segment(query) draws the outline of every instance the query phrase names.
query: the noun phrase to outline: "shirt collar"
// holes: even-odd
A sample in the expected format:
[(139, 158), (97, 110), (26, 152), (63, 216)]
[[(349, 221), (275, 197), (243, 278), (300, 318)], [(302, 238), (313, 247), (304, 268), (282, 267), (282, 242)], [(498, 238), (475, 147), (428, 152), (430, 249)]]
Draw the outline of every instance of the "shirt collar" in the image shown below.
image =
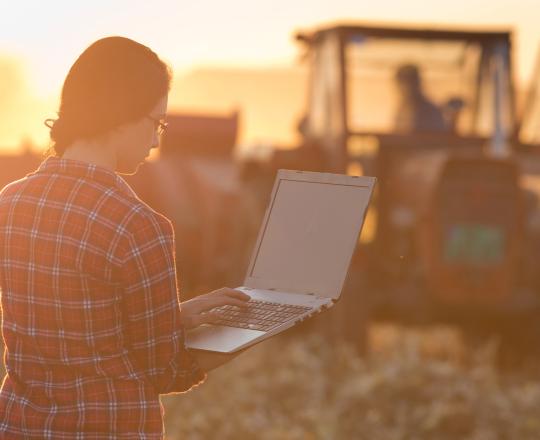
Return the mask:
[(126, 181), (114, 172), (104, 167), (86, 162), (52, 156), (44, 160), (38, 168), (35, 173), (52, 174), (58, 174), (69, 175), (74, 177), (98, 181), (108, 187), (115, 187), (131, 196), (135, 196), (133, 191)]

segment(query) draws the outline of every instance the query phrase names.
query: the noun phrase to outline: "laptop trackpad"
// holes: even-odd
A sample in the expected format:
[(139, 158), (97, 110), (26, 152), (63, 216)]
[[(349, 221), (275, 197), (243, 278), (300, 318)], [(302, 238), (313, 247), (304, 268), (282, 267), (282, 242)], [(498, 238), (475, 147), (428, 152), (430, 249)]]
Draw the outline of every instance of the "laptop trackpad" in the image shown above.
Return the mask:
[(231, 352), (240, 348), (245, 344), (265, 334), (266, 332), (255, 330), (237, 328), (215, 325), (203, 325), (188, 331), (186, 335), (186, 346), (189, 348), (222, 352)]

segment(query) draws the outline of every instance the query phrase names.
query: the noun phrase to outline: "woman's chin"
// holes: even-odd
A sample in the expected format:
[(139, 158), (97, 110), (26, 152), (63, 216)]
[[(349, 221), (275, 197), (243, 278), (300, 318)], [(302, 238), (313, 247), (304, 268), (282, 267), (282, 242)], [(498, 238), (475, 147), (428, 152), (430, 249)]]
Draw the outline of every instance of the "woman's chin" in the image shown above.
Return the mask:
[(129, 166), (122, 166), (118, 167), (116, 171), (118, 174), (127, 175), (131, 175), (136, 174), (139, 169), (139, 167), (145, 163), (144, 161), (140, 162), (140, 163)]

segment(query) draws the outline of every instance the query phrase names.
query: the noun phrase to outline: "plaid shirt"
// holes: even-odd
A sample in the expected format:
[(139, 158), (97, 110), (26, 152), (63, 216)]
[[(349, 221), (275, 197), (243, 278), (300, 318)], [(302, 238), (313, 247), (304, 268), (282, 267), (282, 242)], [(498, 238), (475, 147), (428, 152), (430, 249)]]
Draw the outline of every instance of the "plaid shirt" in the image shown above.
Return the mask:
[(174, 241), (171, 223), (139, 200), (122, 178), (107, 169), (81, 162), (50, 157), (32, 174), (7, 186), (0, 194), (0, 283), (2, 290), (4, 357), (7, 372), (0, 391), (0, 438), (81, 439), (162, 438), (163, 423), (159, 394), (186, 391), (206, 377), (184, 346), (184, 335), (180, 320), (174, 257)]

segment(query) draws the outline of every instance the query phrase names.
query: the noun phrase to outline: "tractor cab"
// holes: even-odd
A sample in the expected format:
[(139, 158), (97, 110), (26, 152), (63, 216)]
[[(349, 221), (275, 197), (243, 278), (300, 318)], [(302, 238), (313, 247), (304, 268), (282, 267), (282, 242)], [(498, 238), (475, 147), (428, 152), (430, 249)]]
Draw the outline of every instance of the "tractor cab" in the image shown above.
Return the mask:
[(474, 32), (357, 26), (338, 26), (321, 29), (311, 34), (300, 34), (296, 37), (305, 44), (305, 58), (311, 67), (309, 98), (304, 135), (323, 150), (329, 167), (336, 171), (351, 171), (363, 169), (369, 158), (387, 145), (442, 148), (452, 145), (474, 145), (494, 150), (495, 154), (504, 154), (508, 138), (515, 130), (514, 96), (511, 79), (510, 49), (511, 37), (509, 32)]
[[(309, 100), (303, 123), (304, 144), (318, 153), (321, 170), (378, 177), (377, 193), (361, 237), (366, 255), (361, 265), (378, 287), (396, 286), (404, 292), (410, 285), (443, 304), (489, 306), (505, 304), (519, 282), (527, 222), (526, 196), (522, 190), (523, 162), (529, 162), (540, 145), (539, 106), (533, 95), (529, 100), (530, 118), (517, 122), (511, 60), (511, 33), (504, 30), (480, 31), (339, 25), (296, 35), (304, 50), (303, 58), (310, 66)], [(531, 174), (533, 179), (540, 174), (539, 166)], [(537, 142), (536, 149), (529, 144)]]

